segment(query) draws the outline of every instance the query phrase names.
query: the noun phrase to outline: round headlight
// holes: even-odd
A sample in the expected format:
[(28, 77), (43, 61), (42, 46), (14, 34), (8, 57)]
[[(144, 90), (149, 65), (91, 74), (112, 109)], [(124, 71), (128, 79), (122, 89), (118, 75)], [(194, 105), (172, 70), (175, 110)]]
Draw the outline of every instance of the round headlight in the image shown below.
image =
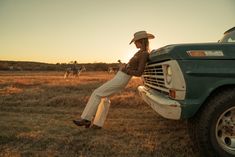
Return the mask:
[(167, 75), (172, 76), (172, 70), (170, 66), (167, 66)]
[(170, 66), (167, 66), (166, 71), (166, 81), (169, 85), (171, 83), (172, 79), (172, 70)]

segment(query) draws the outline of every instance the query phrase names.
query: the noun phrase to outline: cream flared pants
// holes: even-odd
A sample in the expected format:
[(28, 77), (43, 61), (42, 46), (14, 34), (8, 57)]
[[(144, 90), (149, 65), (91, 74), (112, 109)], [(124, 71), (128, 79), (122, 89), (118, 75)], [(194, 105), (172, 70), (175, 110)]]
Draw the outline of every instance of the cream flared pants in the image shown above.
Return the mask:
[(95, 116), (93, 123), (94, 124), (102, 127), (106, 118), (109, 109), (110, 103), (110, 101), (108, 97), (109, 96), (120, 91), (125, 88), (132, 76), (125, 73), (121, 71), (118, 71), (117, 73), (112, 79), (105, 83), (101, 86), (99, 88), (95, 89), (91, 95), (81, 116), (82, 119), (84, 119), (92, 121), (93, 117)]

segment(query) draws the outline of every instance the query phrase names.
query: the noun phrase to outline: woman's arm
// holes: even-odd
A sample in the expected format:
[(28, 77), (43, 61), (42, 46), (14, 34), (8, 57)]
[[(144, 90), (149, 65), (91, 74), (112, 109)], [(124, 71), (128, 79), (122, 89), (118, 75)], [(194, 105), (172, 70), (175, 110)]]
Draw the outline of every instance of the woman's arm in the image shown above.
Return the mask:
[(141, 53), (139, 56), (139, 62), (137, 70), (131, 69), (127, 69), (126, 72), (128, 75), (138, 76), (138, 77), (142, 75), (144, 71), (145, 67), (146, 64), (149, 56), (150, 55), (146, 52), (147, 53)]

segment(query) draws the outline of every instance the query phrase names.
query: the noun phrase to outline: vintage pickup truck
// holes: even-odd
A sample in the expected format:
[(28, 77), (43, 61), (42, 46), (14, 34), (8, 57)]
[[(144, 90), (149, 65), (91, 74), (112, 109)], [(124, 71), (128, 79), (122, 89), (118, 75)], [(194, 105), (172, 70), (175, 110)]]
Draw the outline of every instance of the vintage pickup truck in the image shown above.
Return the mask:
[(181, 44), (169, 45), (152, 51), (151, 53), (143, 75), (142, 76), (144, 83), (143, 85), (138, 87), (139, 94), (147, 104), (148, 104), (158, 113), (165, 118), (177, 120), (178, 119), (188, 119), (189, 129), (189, 134), (196, 146), (204, 156), (212, 157), (213, 156), (230, 157), (235, 156), (235, 27), (225, 32), (223, 38), (217, 42), (213, 43)]

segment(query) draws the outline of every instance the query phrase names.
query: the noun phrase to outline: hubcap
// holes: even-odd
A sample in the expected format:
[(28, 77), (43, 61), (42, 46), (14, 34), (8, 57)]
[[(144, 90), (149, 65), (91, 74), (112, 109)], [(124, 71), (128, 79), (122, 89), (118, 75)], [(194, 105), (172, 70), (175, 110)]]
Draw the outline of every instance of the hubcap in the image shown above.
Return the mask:
[(215, 130), (217, 142), (218, 142), (222, 149), (231, 154), (235, 154), (235, 107), (232, 107), (230, 108), (221, 114), (217, 122), (216, 126), (216, 130)]

